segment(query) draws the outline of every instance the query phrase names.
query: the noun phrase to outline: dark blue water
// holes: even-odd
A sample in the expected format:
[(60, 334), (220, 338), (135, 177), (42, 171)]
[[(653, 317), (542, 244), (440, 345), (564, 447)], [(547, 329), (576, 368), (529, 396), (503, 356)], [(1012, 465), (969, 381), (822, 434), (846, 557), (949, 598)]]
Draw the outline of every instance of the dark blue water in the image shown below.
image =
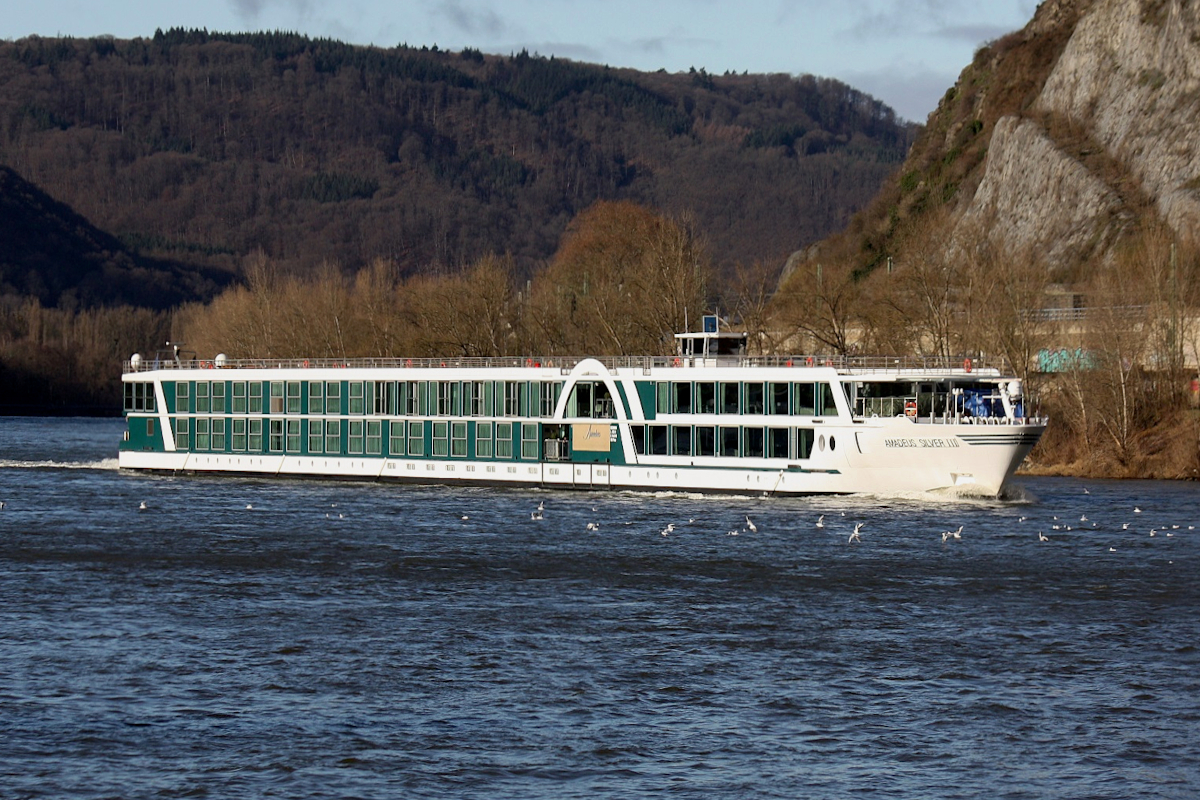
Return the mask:
[[(580, 798), (670, 795), (684, 797), (1194, 798), (1200, 795), (1200, 513), (1200, 492), (1191, 484), (1024, 479), (1019, 501), (850, 498), (763, 499), (489, 490), (352, 483), (156, 477), (120, 473), (114, 466), (120, 421), (0, 419), (0, 641), (0, 797), (277, 797)], [(861, 543), (847, 542), (855, 522), (863, 522)], [(941, 537), (961, 525), (961, 540)], [(544, 520), (529, 519), (543, 501)]]

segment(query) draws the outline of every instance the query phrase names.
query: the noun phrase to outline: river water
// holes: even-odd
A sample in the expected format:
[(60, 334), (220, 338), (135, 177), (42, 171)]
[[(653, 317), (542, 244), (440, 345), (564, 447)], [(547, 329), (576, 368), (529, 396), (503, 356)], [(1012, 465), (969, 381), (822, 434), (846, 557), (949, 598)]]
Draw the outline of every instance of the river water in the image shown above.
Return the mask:
[(665, 792), (678, 797), (1195, 798), (1200, 790), (1200, 492), (1191, 484), (1020, 478), (1013, 500), (854, 497), (789, 499), (635, 494), (599, 494), (126, 474), (115, 468), (120, 420), (0, 419), (0, 792), (0, 797), (623, 798)]

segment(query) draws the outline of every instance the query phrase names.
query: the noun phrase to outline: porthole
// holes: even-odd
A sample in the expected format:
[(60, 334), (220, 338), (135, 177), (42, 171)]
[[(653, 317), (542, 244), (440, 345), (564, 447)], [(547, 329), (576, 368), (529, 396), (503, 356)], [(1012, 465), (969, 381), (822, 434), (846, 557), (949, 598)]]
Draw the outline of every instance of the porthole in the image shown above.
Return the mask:
[(823, 452), (825, 448), (825, 438), (824, 434), (820, 434), (818, 441), (818, 449)]
[(831, 452), (835, 450), (836, 446), (836, 442), (835, 437), (831, 435), (829, 439), (829, 448)]

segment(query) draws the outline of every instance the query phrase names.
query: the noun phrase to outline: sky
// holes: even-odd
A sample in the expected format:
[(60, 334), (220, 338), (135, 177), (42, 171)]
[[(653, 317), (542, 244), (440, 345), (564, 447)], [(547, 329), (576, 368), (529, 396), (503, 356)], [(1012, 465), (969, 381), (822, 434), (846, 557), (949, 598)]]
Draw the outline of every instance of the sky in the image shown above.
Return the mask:
[(156, 28), (204, 28), (210, 31), (285, 30), (357, 44), (432, 46), (455, 51), (470, 46), (486, 53), (508, 55), (524, 49), (534, 54), (647, 71), (682, 72), (694, 67), (718, 75), (728, 72), (812, 74), (842, 81), (887, 103), (903, 118), (922, 123), (980, 46), (1026, 24), (1033, 16), (1038, 0), (339, 0), (335, 3), (301, 0), (0, 0), (0, 39), (18, 39), (29, 35), (89, 37), (108, 34), (122, 39), (152, 36)]

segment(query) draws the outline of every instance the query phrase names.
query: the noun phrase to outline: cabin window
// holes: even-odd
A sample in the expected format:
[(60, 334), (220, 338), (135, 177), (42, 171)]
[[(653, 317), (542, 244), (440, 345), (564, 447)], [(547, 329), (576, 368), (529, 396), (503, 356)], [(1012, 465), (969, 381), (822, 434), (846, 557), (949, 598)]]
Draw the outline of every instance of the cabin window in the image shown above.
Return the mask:
[(528, 417), (533, 415), (531, 398), (536, 398), (536, 383), (527, 383), (523, 382), (519, 384), (520, 389), (519, 400), (520, 405), (519, 410), (519, 416), (524, 417)]
[(286, 420), (286, 451), (290, 453), (297, 453), (301, 452), (301, 420), (296, 419)]
[(406, 422), (401, 420), (393, 420), (389, 422), (389, 455), (394, 456), (401, 456), (405, 454), (405, 438)]
[(249, 382), (249, 404), (248, 413), (253, 414), (261, 413), (263, 409), (263, 383), (258, 381)]
[(690, 426), (674, 426), (673, 435), (672, 451), (674, 455), (689, 456), (692, 454), (692, 430)]
[(325, 413), (324, 398), (324, 383), (319, 381), (311, 381), (308, 385), (308, 412), (311, 414), (321, 414)]
[(197, 418), (195, 421), (195, 450), (209, 450), (210, 446), (210, 420), (206, 418)]
[(760, 458), (764, 456), (764, 429), (757, 427), (746, 427), (743, 432), (743, 454), (745, 457)]
[(511, 422), (497, 422), (496, 429), (495, 454), (497, 458), (511, 459), (513, 455), (513, 434)]
[(764, 413), (764, 384), (759, 382), (745, 383), (745, 402), (744, 413), (753, 415)]
[(806, 459), (810, 457), (812, 451), (815, 435), (814, 430), (810, 428), (801, 428), (797, 430), (797, 458), (802, 459)]
[(347, 453), (353, 455), (361, 455), (363, 452), (364, 424), (362, 420), (349, 420), (347, 424)]
[(325, 387), (325, 414), (341, 414), (341, 382), (326, 382)]
[(364, 412), (364, 389), (363, 382), (359, 381), (353, 381), (349, 383), (349, 406), (348, 413), (351, 415), (362, 415)]
[(771, 414), (782, 415), (787, 415), (789, 411), (788, 394), (788, 383), (771, 383), (769, 386), (769, 410)]
[(523, 423), (521, 426), (521, 458), (529, 460), (535, 460), (539, 458), (540, 444), (538, 437), (539, 424), (533, 423)]
[(703, 457), (712, 456), (716, 455), (716, 428), (712, 426), (697, 426), (695, 429), (695, 455)]
[(721, 399), (721, 413), (726, 414), (736, 414), (740, 413), (739, 393), (739, 383), (720, 383)]
[(690, 414), (692, 411), (692, 386), (690, 382), (674, 382), (672, 385), (672, 411), (675, 413)]
[(450, 382), (438, 382), (436, 385), (436, 393), (435, 414), (441, 416), (450, 416)]
[(243, 414), (247, 412), (247, 384), (243, 381), (237, 381), (232, 383), (232, 405), (231, 409), (233, 413)]
[(410, 421), (408, 424), (408, 450), (410, 455), (416, 456), (420, 456), (424, 454), (424, 423), (420, 421)]
[(492, 446), (492, 431), (493, 425), (489, 422), (480, 422), (476, 424), (476, 458), (491, 458), (493, 453)]
[(340, 420), (325, 420), (325, 452), (328, 454), (341, 454), (342, 449)]
[(207, 382), (196, 382), (195, 386), (196, 390), (195, 403), (195, 409), (196, 413), (209, 413), (211, 408), (209, 392), (210, 392), (210, 384)]
[(670, 382), (659, 382), (655, 384), (655, 403), (656, 413), (660, 415), (670, 413), (671, 406), (670, 397)]
[(837, 416), (838, 412), (834, 396), (834, 389), (832, 385), (824, 382), (821, 386), (821, 402), (818, 414), (824, 416)]
[(483, 405), (480, 416), (493, 416), (496, 393), (495, 387), (495, 383), (488, 381), (481, 384), (483, 395)]
[(314, 420), (308, 420), (306, 424), (308, 428), (308, 450), (309, 454), (321, 454), (324, 449), (324, 421), (319, 419)]
[(574, 386), (566, 404), (565, 413), (566, 417), (573, 417), (611, 419), (615, 417), (614, 402), (606, 384), (599, 382), (581, 381)]
[(696, 392), (695, 413), (712, 414), (716, 413), (717, 408), (716, 401), (716, 384), (712, 382), (698, 382), (695, 384)]
[(738, 457), (740, 452), (739, 447), (740, 433), (740, 429), (736, 427), (722, 427), (719, 429), (720, 441), (720, 448), (719, 455), (723, 457)]
[(788, 428), (767, 428), (767, 446), (766, 455), (771, 458), (784, 459), (789, 458), (789, 454), (790, 433)]
[(514, 417), (519, 415), (520, 404), (519, 400), (521, 392), (520, 392), (522, 384), (515, 382), (504, 382), (504, 395), (505, 399), (504, 416), (510, 417)]
[(282, 381), (271, 381), (270, 386), (269, 413), (276, 414), (284, 413), (285, 409), (284, 384)]
[(248, 444), (247, 449), (251, 452), (262, 452), (263, 448), (263, 420), (260, 418), (252, 418), (248, 420)]
[(447, 456), (449, 451), (448, 448), (448, 423), (444, 421), (434, 421), (432, 425), (432, 456)]
[(650, 454), (657, 456), (664, 456), (668, 454), (668, 426), (664, 425), (647, 425), (647, 431), (648, 445)]
[(212, 413), (225, 413), (225, 396), (226, 386), (224, 382), (212, 382), (211, 391), (211, 399)]
[(365, 383), (366, 408), (364, 413), (372, 415), (378, 415), (386, 412), (383, 408), (384, 400), (384, 382), (369, 381)]
[(375, 411), (376, 415), (396, 415), (398, 412), (398, 383), (389, 381), (376, 384), (376, 406)]
[(286, 413), (291, 414), (298, 414), (302, 412), (301, 383), (297, 381), (290, 381), (286, 383), (287, 410)]
[(153, 418), (148, 418), (146, 421), (146, 429), (147, 437), (155, 437), (155, 422)]
[(124, 411), (130, 411), (151, 412), (155, 411), (155, 405), (154, 384), (145, 382), (126, 382), (124, 386)]
[(231, 420), (231, 449), (235, 452), (245, 452), (247, 443), (247, 420), (244, 418), (235, 418)]
[(366, 455), (382, 455), (382, 420), (368, 420), (366, 423)]
[(224, 452), (226, 448), (226, 441), (225, 437), (226, 431), (226, 423), (224, 418), (215, 418), (211, 420), (211, 450), (219, 452)]
[(552, 417), (563, 387), (563, 382), (548, 382), (541, 384), (541, 408), (540, 415), (543, 417)]
[(630, 425), (630, 431), (635, 453), (643, 456), (646, 452), (646, 435), (645, 426), (641, 425)]
[(796, 416), (816, 416), (816, 385), (811, 383), (795, 383), (792, 387), (792, 414)]
[(467, 438), (468, 426), (466, 422), (453, 422), (451, 426), (451, 453), (452, 457), (466, 457), (468, 454)]
[(186, 418), (177, 418), (175, 421), (175, 441), (177, 450), (186, 450), (190, 449), (189, 436), (189, 420)]
[(187, 382), (178, 382), (175, 384), (176, 392), (176, 402), (175, 407), (176, 413), (187, 413), (190, 411), (189, 402), (189, 388), (190, 384)]

